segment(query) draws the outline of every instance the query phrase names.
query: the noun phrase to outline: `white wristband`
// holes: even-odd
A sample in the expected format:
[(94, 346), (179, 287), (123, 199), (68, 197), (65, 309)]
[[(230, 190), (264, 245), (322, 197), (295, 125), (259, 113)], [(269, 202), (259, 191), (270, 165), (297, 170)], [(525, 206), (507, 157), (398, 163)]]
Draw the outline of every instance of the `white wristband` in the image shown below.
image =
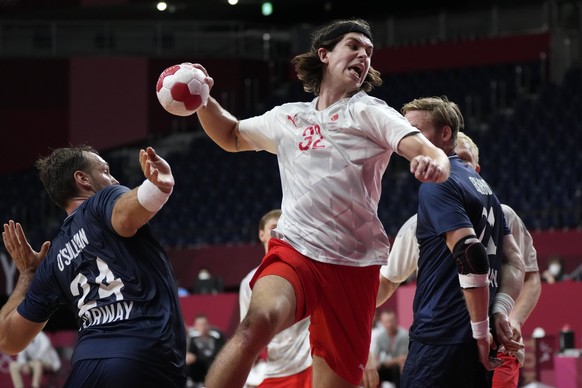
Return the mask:
[(492, 311), (492, 315), (499, 313), (506, 314), (504, 315), (509, 316), (514, 306), (515, 302), (511, 296), (505, 293), (498, 292), (494, 297)]
[(151, 212), (158, 212), (163, 206), (167, 201), (171, 193), (166, 193), (162, 191), (153, 183), (146, 179), (139, 187), (137, 191), (137, 199), (140, 204), (147, 210)]
[(485, 320), (480, 322), (471, 322), (471, 325), (473, 338), (479, 340), (479, 339), (483, 339), (488, 337), (489, 329), (489, 317)]

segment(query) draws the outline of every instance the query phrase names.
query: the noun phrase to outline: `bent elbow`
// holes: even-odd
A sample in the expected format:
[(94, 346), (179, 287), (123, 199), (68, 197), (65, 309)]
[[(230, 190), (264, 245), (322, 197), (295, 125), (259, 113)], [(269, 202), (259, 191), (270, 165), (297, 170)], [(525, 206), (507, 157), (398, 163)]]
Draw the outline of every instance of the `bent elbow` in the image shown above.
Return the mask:
[(140, 224), (136, 224), (136, 217), (132, 217), (129, 213), (124, 213), (115, 209), (114, 209), (112, 217), (112, 226), (114, 230), (119, 236), (127, 238), (134, 236), (139, 228), (144, 225)]
[(125, 238), (129, 238), (134, 236), (139, 228), (140, 227), (136, 227), (135, 223), (128, 219), (127, 222), (120, 222), (116, 225), (114, 227), (116, 233), (120, 236)]

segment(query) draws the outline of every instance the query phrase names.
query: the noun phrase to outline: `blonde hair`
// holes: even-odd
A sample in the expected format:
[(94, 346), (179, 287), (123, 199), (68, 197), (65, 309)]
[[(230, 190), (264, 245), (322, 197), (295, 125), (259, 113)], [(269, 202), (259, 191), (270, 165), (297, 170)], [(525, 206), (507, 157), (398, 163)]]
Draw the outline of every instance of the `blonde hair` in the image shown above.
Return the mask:
[(441, 128), (447, 125), (451, 128), (453, 144), (457, 137), (457, 133), (464, 129), (464, 119), (457, 104), (451, 101), (445, 96), (435, 96), (431, 97), (425, 97), (416, 99), (404, 105), (401, 109), (401, 113), (404, 115), (409, 111), (426, 111), (430, 113), (432, 117), (432, 124), (436, 127)]
[(281, 217), (282, 211), (281, 209), (273, 209), (262, 216), (259, 222), (258, 229), (259, 231), (264, 229), (268, 221), (272, 219), (277, 219)]
[(478, 147), (470, 137), (460, 130), (457, 135), (457, 144), (464, 143), (468, 143), (470, 149), (468, 150), (473, 154), (474, 162), (475, 164), (479, 164), (479, 149)]

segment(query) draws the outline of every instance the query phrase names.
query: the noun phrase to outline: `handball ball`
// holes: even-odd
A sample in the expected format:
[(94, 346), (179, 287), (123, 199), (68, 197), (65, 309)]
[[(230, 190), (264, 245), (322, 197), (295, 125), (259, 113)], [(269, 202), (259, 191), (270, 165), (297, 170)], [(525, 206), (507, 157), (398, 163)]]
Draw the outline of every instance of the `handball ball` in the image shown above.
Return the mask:
[(201, 106), (206, 104), (209, 94), (209, 85), (205, 83), (206, 75), (200, 70), (196, 68), (190, 63), (183, 63), (168, 67), (159, 76), (156, 86), (156, 92), (158, 100), (164, 109), (170, 113), (179, 116), (189, 116), (196, 112)]

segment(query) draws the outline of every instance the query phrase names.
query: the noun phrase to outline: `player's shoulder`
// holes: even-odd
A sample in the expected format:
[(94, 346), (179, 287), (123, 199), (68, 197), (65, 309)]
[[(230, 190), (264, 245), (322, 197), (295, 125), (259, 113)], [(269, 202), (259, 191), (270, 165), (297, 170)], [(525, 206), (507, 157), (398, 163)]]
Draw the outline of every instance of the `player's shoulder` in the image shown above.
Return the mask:
[(395, 134), (397, 134), (395, 141), (399, 141), (406, 136), (410, 134), (420, 132), (415, 127), (411, 126), (407, 119), (398, 111), (391, 106), (385, 101), (379, 98), (371, 96), (364, 92), (360, 92), (350, 98), (347, 104), (346, 108), (355, 119), (361, 123), (370, 123), (374, 127), (378, 127), (382, 129), (380, 132), (384, 133), (384, 130), (391, 128), (396, 131)]
[(501, 203), (501, 207), (506, 217), (517, 217), (517, 214), (513, 208), (512, 208), (508, 205)]
[(348, 101), (348, 106), (355, 107), (360, 107), (365, 106), (369, 108), (372, 107), (372, 108), (376, 107), (378, 108), (392, 110), (395, 112), (397, 111), (391, 107), (383, 100), (379, 98), (370, 95), (363, 91), (360, 91), (352, 96)]
[(505, 204), (500, 204), (507, 224), (511, 227), (511, 225), (513, 225), (522, 224), (523, 222), (514, 209), (509, 206)]
[(305, 110), (310, 109), (314, 106), (314, 100), (310, 101), (305, 101), (287, 102), (272, 108), (272, 111), (281, 112), (292, 112), (301, 111)]
[[(242, 120), (241, 123), (258, 119), (277, 120), (289, 120), (295, 123), (298, 117), (303, 117), (313, 111), (314, 107), (314, 102), (287, 102), (280, 105), (275, 106), (261, 115)], [(244, 129), (246, 127), (242, 126), (240, 127)]]
[(127, 186), (116, 184), (105, 187), (101, 189), (87, 200), (84, 204), (94, 204), (92, 205), (104, 203), (110, 201), (115, 201), (117, 198), (130, 190)]

